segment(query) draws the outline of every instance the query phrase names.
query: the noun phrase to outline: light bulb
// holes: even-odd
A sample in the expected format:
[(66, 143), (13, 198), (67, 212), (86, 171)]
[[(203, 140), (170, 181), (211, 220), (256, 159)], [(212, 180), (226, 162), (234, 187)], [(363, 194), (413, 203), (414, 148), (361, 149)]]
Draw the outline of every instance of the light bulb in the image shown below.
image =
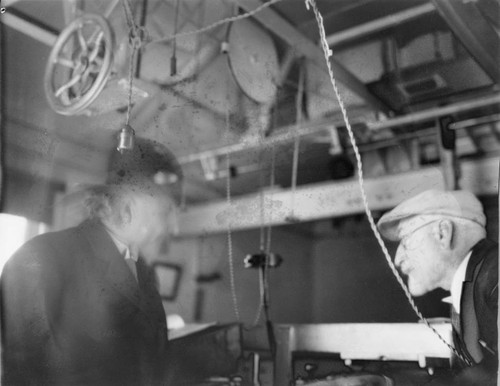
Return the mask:
[(124, 154), (122, 153), (127, 150), (132, 150), (134, 146), (135, 132), (130, 125), (127, 124), (122, 127), (118, 136), (118, 144), (117, 149), (120, 153)]

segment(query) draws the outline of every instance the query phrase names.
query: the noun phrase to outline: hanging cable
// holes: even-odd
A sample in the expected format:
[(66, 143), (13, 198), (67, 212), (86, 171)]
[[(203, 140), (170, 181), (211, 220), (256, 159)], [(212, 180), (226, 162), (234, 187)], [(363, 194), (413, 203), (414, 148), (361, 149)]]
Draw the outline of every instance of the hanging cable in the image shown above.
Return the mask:
[[(239, 310), (235, 283), (234, 262), (232, 241), (232, 237), (231, 222), (228, 217), (227, 232), (227, 242), (228, 254), (230, 277), (230, 282), (233, 305), (235, 315), (238, 322), (242, 321), (241, 320)], [(231, 182), (230, 184), (231, 174), (230, 156), (229, 153), (226, 155), (227, 175), (226, 191), (227, 203), (229, 209), (231, 206)]]
[(386, 260), (391, 270), (404, 292), (413, 310), (421, 321), (425, 323), (451, 351), (466, 364), (470, 365), (470, 361), (463, 357), (452, 345), (447, 342), (422, 314), (416, 305), (407, 287), (392, 261), (386, 246), (377, 228), (370, 209), (364, 187), (364, 183), (361, 156), (348, 118), (347, 112), (335, 81), (331, 64), (329, 59), (332, 54), (328, 44), (321, 14), (318, 9), (315, 0), (305, 0), (305, 5), (308, 10), (312, 7), (319, 29), (321, 43), (330, 78), (331, 83), (341, 110), (342, 114), (354, 152), (357, 162), (358, 175), (359, 185), (364, 207), (371, 228), (384, 254)]
[(125, 151), (133, 149), (135, 138), (135, 130), (129, 125), (130, 120), (132, 104), (133, 80), (134, 77), (135, 61), (136, 54), (140, 47), (141, 47), (144, 33), (142, 28), (138, 28), (134, 20), (130, 0), (123, 0), (122, 3), (126, 21), (129, 29), (129, 43), (131, 50), (129, 66), (128, 87), (128, 99), (125, 125), (121, 129), (118, 138), (117, 150), (122, 153)]
[(202, 33), (217, 27), (224, 24), (229, 23), (246, 18), (250, 17), (254, 15), (264, 9), (270, 6), (284, 0), (271, 0), (262, 4), (255, 9), (248, 12), (240, 15), (236, 15), (216, 22), (208, 26), (195, 30), (191, 31), (187, 31), (167, 37), (158, 39), (151, 41), (151, 43), (163, 43), (168, 42), (176, 38), (188, 36), (193, 34), (197, 34)]
[[(260, 175), (259, 173), (260, 185), (259, 197), (260, 215), (260, 226), (259, 224), (260, 238), (259, 243), (260, 245), (259, 250), (262, 255), (266, 255), (269, 251), (266, 247), (266, 242), (265, 213), (264, 181), (263, 166), (263, 159), (262, 148), (261, 150), (259, 160), (259, 167)], [(261, 317), (262, 311), (264, 304), (264, 298), (266, 295), (266, 282), (267, 260), (264, 265), (263, 270), (259, 268), (259, 303), (255, 318), (251, 326), (252, 329), (257, 326)]]
[[(241, 321), (236, 290), (235, 279), (233, 250), (232, 239), (231, 216), (228, 216), (227, 221), (227, 233), (226, 231), (227, 238), (228, 260), (229, 265), (230, 283), (231, 291), (234, 313), (239, 324)], [(232, 169), (229, 151), (226, 155), (226, 201), (228, 212), (231, 208), (231, 187)], [(231, 127), (230, 122), (229, 91), (226, 94), (226, 105), (227, 107), (225, 117), (226, 135), (229, 136)], [(228, 84), (225, 89), (229, 89)]]
[(137, 51), (137, 47), (136, 44), (132, 44), (132, 52), (130, 56), (129, 70), (128, 97), (127, 112), (126, 119), (126, 123), (128, 126), (130, 119), (132, 103), (132, 97), (134, 70), (134, 64), (135, 56)]
[[(270, 293), (269, 288), (269, 268), (272, 264), (269, 260), (271, 256), (271, 238), (272, 226), (269, 225), (267, 229), (267, 243), (265, 252), (266, 262), (262, 271), (263, 290), (262, 301), (266, 323), (266, 327), (270, 349), (273, 361), (276, 361), (276, 349), (277, 345), (273, 327), (270, 316), (269, 309), (269, 297)], [(273, 190), (275, 179), (275, 148), (273, 144), (271, 151), (271, 164), (270, 185), (270, 189)], [(269, 215), (269, 224), (273, 224), (272, 223), (273, 204), (271, 200)]]
[[(297, 182), (298, 166), (299, 157), (300, 141), (300, 135), (294, 135), (294, 146), (292, 168), (291, 195), (290, 203), (291, 207), (290, 215), (287, 217), (287, 221), (292, 222), (298, 222), (299, 220), (295, 215), (295, 199)], [(300, 130), (302, 122), (302, 107), (303, 103), (304, 83), (304, 67), (301, 61), (299, 72), (298, 88), (296, 102), (296, 117), (295, 134)]]
[[(267, 229), (267, 237), (266, 254), (269, 255), (271, 250), (271, 243), (272, 225), (273, 203), (270, 199), (269, 224), (270, 224)], [(274, 188), (275, 180), (275, 148), (274, 143), (271, 148), (271, 166), (270, 181), (269, 185), (271, 190)]]

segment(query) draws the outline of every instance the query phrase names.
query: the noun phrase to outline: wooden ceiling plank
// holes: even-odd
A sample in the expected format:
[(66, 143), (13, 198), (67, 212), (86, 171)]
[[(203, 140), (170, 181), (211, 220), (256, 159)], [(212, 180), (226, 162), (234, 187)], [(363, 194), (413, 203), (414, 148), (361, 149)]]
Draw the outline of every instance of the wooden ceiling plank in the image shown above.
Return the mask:
[[(282, 190), (265, 190), (263, 199), (260, 192), (246, 196), (234, 197), (230, 205), (224, 200), (189, 207), (179, 215), (179, 235), (184, 236), (201, 234), (226, 232), (229, 224), (233, 231), (256, 228), (260, 226), (270, 226), (288, 224), (291, 211), (302, 222), (362, 213), (364, 208), (357, 180), (341, 181), (298, 186), (294, 192), (290, 189)], [(365, 189), (371, 210), (387, 210), (417, 193), (428, 189), (444, 187), (443, 175), (440, 169), (433, 166), (404, 173), (378, 177), (365, 180)], [(460, 163), (461, 173), (460, 187), (479, 195), (498, 193), (498, 156), (479, 160), (464, 160)], [(259, 209), (264, 201), (266, 214), (263, 222)]]
[[(277, 13), (268, 7), (255, 14), (253, 17), (291, 46), (300, 56), (304, 56), (318, 66), (318, 70), (327, 72), (324, 55), (322, 49), (286, 20)], [(339, 63), (332, 58), (330, 58), (333, 71), (337, 79), (359, 96), (376, 111), (388, 112), (388, 107), (380, 100), (370, 93), (363, 83)], [(249, 12), (262, 5), (262, 1), (258, 0), (235, 0), (245, 11)]]
[(494, 82), (500, 82), (500, 72), (498, 60), (498, 56), (500, 52), (500, 38), (495, 30), (483, 16), (474, 2), (442, 0), (433, 0), (433, 4), (453, 32), (477, 62)]

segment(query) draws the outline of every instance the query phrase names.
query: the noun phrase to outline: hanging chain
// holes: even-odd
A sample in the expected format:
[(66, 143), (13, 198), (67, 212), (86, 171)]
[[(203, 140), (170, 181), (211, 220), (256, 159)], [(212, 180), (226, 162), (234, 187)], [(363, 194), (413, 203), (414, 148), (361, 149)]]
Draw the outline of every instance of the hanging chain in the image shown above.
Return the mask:
[(347, 115), (347, 111), (337, 87), (329, 57), (332, 56), (332, 52), (329, 48), (327, 40), (322, 17), (314, 0), (305, 0), (307, 10), (311, 6), (315, 16), (319, 29), (322, 47), (324, 54), (331, 82), (338, 102), (340, 107), (357, 162), (358, 176), (360, 190), (366, 214), (373, 232), (384, 254), (386, 260), (391, 270), (404, 292), (408, 300), (410, 305), (420, 320), (425, 323), (452, 352), (466, 364), (470, 365), (470, 361), (459, 353), (452, 345), (448, 343), (421, 313), (402, 278), (396, 268), (392, 260), (385, 244), (378, 230), (369, 207), (364, 185), (361, 156)]
[(142, 44), (141, 34), (143, 34), (143, 29), (138, 27), (137, 26), (134, 20), (131, 3), (130, 4), (130, 0), (123, 0), (122, 4), (126, 19), (129, 30), (129, 43), (131, 47), (132, 51), (130, 57), (129, 67), (128, 88), (128, 101), (126, 119), (126, 125), (129, 125), (132, 103), (133, 82), (135, 67), (135, 60), (136, 54)]
[(135, 62), (134, 62), (137, 50), (137, 48), (135, 44), (132, 47), (132, 52), (130, 56), (129, 70), (128, 89), (128, 102), (127, 106), (126, 123), (128, 125), (130, 120), (130, 116), (132, 104), (132, 98), (133, 82)]

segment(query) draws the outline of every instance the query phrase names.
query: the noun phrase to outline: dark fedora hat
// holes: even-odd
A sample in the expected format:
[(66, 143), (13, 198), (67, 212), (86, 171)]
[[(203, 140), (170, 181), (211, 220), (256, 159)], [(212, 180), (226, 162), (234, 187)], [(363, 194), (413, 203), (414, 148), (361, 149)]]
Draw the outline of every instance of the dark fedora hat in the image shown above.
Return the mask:
[(157, 141), (137, 136), (135, 142), (133, 149), (119, 152), (115, 149), (112, 152), (109, 160), (107, 178), (106, 183), (110, 185), (125, 185), (141, 187), (149, 187), (153, 186), (164, 189), (177, 198), (180, 198), (183, 175), (182, 169), (176, 158), (170, 150), (164, 145)]

